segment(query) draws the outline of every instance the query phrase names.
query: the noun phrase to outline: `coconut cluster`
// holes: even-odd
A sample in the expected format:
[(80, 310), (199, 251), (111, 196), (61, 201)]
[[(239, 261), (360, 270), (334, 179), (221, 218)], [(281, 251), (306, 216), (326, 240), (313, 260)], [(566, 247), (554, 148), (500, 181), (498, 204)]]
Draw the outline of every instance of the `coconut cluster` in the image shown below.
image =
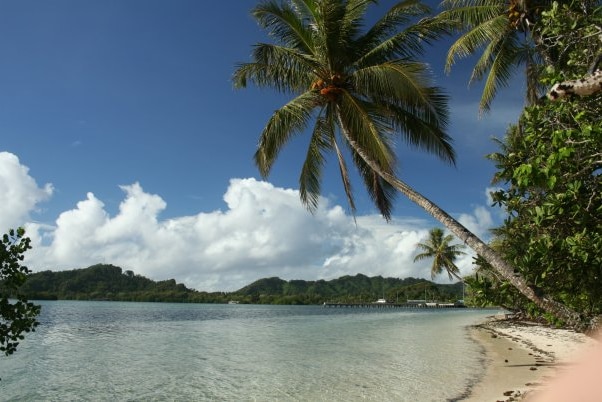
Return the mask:
[(321, 78), (313, 82), (311, 86), (311, 90), (319, 91), (322, 96), (326, 97), (330, 101), (335, 101), (339, 94), (343, 92), (344, 88), (344, 78), (339, 74), (334, 74), (325, 80)]

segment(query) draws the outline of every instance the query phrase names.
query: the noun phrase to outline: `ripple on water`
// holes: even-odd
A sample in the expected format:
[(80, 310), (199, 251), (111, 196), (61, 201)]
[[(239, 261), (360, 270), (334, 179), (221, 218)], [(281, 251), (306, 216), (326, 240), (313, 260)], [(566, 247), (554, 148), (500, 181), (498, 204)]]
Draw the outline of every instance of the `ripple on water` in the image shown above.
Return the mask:
[(1, 400), (138, 400), (343, 401), (364, 400), (393, 401), (440, 401), (460, 395), (478, 373), (479, 348), (466, 337), (465, 326), (485, 317), (489, 312), (463, 311), (431, 312), (396, 311), (384, 312), (330, 309), (313, 306), (233, 306), (160, 304), (154, 303), (60, 302), (44, 304), (40, 329), (27, 337), (14, 357), (0, 360)]

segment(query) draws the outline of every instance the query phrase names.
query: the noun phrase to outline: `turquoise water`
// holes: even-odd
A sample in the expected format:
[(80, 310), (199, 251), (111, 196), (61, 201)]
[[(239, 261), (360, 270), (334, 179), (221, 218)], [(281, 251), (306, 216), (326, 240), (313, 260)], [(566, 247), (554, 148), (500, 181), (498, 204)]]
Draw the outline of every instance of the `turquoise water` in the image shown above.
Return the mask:
[(315, 306), (281, 306), (84, 302), (43, 302), (39, 329), (26, 337), (15, 354), (9, 357), (0, 356), (0, 401), (359, 401), (437, 401), (458, 400), (482, 373), (481, 349), (468, 338), (466, 327), (490, 315), (491, 311), (470, 310), (338, 309)]

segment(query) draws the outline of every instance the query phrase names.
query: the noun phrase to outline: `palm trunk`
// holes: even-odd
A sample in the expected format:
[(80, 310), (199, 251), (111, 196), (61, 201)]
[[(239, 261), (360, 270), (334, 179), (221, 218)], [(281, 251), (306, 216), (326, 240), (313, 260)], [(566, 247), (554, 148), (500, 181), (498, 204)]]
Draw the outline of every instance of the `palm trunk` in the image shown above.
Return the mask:
[(543, 310), (563, 321), (571, 327), (582, 328), (583, 324), (580, 316), (577, 312), (562, 304), (553, 300), (545, 295), (536, 293), (527, 283), (521, 274), (516, 272), (513, 266), (508, 263), (485, 243), (455, 219), (434, 203), (391, 174), (383, 171), (375, 161), (370, 158), (366, 154), (349, 135), (339, 118), (341, 130), (345, 138), (355, 151), (370, 167), (374, 171), (392, 186), (440, 222), (492, 266), (501, 276), (512, 284), (517, 290)]

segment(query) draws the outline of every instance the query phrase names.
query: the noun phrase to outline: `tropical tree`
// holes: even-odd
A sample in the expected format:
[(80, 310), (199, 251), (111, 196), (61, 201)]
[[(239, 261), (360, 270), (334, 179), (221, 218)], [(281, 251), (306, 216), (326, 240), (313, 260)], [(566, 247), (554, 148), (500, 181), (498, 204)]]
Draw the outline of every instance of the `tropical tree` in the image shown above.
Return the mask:
[(262, 132), (254, 159), (262, 176), (267, 177), (281, 149), (294, 136), (305, 132), (312, 125), (308, 149), (300, 178), (300, 198), (312, 212), (317, 207), (322, 173), (328, 152), (335, 154), (351, 210), (355, 211), (350, 181), (342, 145), (346, 145), (369, 194), (383, 216), (390, 220), (394, 190), (399, 191), (437, 219), (463, 242), (484, 258), (522, 293), (541, 307), (570, 324), (580, 321), (577, 313), (542, 295), (536, 294), (514, 269), (486, 244), (434, 203), (397, 178), (393, 144), (397, 135), (416, 148), (430, 152), (452, 164), (455, 159), (450, 137), (445, 132), (448, 117), (447, 98), (440, 89), (432, 85), (427, 65), (417, 61), (425, 45), (447, 33), (448, 22), (440, 18), (428, 18), (429, 8), (417, 1), (409, 0), (397, 3), (369, 29), (362, 30), (366, 10), (373, 0), (292, 0), (288, 2), (262, 2), (251, 11), (259, 24), (269, 32), (276, 43), (258, 43), (252, 54), (253, 62), (238, 65), (233, 78), (236, 87), (246, 87), (249, 81), (260, 87), (271, 88), (294, 97), (273, 113)]
[(414, 262), (430, 258), (434, 259), (431, 268), (431, 278), (433, 279), (445, 270), (448, 274), (450, 281), (455, 277), (463, 282), (459, 269), (455, 263), (456, 258), (465, 254), (462, 250), (465, 246), (461, 244), (451, 244), (455, 236), (448, 234), (446, 236), (441, 228), (434, 228), (429, 231), (429, 238), (423, 243), (418, 243), (416, 246), (424, 252), (415, 255)]
[(38, 323), (36, 318), (41, 308), (26, 300), (26, 298), (17, 295), (19, 289), (25, 282), (30, 271), (20, 263), (23, 259), (23, 253), (30, 248), (30, 239), (24, 236), (25, 230), (20, 228), (16, 230), (11, 230), (2, 237), (0, 244), (0, 352), (9, 355), (15, 352), (20, 340), (24, 339), (23, 333), (34, 331)]
[(508, 86), (514, 71), (520, 66), (524, 66), (527, 86), (526, 98), (530, 105), (539, 99), (542, 88), (538, 78), (541, 65), (545, 62), (546, 56), (537, 50), (536, 45), (542, 39), (535, 34), (533, 28), (542, 11), (551, 5), (552, 0), (442, 0), (441, 7), (445, 10), (438, 16), (445, 20), (455, 20), (457, 29), (462, 33), (449, 49), (445, 67), (448, 72), (458, 59), (466, 57), (482, 51), (472, 71), (470, 82), (485, 80), (479, 107), (481, 111), (489, 111), (491, 103), (500, 88)]

